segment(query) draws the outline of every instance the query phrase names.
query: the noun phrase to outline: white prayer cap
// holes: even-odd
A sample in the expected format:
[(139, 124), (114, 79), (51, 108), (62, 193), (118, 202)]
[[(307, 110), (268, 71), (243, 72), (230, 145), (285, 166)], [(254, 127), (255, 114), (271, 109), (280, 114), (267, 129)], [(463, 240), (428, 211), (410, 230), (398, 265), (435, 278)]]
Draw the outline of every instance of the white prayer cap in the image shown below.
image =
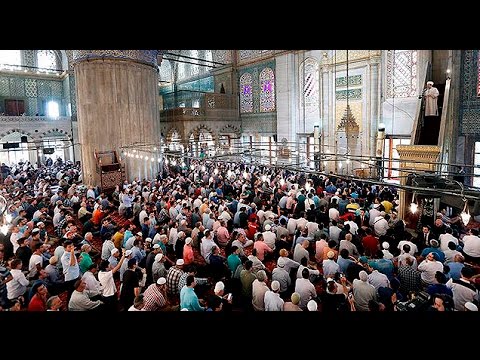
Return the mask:
[(307, 303), (307, 307), (308, 311), (317, 311), (318, 307), (318, 306), (315, 300), (311, 299), (313, 300), (311, 300)]
[(427, 81), (427, 86), (428, 84), (432, 85), (435, 83), (432, 81)]

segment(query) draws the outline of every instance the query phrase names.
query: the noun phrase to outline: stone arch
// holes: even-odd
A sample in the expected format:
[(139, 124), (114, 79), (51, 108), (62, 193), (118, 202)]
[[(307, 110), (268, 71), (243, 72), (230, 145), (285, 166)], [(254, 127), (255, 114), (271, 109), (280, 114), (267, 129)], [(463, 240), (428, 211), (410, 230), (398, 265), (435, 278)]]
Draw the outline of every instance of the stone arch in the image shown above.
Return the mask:
[(235, 134), (236, 136), (240, 136), (241, 131), (240, 130), (237, 126), (230, 124), (226, 124), (228, 125), (223, 126), (219, 132), (219, 134)]
[(0, 133), (0, 139), (4, 138), (6, 136), (15, 132), (17, 132), (23, 135), (25, 135), (31, 138), (31, 139), (35, 139), (35, 137), (30, 133), (23, 130), (14, 128), (15, 129), (10, 129), (4, 132)]
[(180, 141), (182, 140), (182, 136), (181, 133), (177, 127), (173, 127), (169, 129), (165, 138), (167, 143), (170, 143), (172, 140), (172, 136), (176, 133), (177, 133), (180, 139)]
[(72, 141), (72, 139), (71, 134), (61, 129), (55, 128), (57, 129), (51, 129), (42, 133), (39, 137), (42, 139), (49, 137), (55, 137), (55, 136), (67, 138), (68, 140)]
[(199, 135), (204, 132), (207, 132), (211, 134), (213, 142), (214, 141), (215, 141), (217, 137), (217, 133), (208, 126), (202, 124), (196, 127), (189, 133), (188, 138), (193, 134), (196, 139), (198, 139)]

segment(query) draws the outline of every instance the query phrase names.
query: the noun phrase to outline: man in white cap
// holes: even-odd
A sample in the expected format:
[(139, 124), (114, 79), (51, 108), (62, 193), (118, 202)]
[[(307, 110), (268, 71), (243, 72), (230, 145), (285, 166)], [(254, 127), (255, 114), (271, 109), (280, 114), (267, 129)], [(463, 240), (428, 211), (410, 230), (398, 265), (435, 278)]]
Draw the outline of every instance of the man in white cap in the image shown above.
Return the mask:
[(357, 311), (369, 311), (368, 305), (370, 300), (376, 300), (377, 294), (376, 290), (374, 286), (368, 283), (368, 275), (366, 271), (363, 270), (359, 272), (359, 279), (353, 279), (353, 293), (354, 297), (355, 307)]
[(279, 292), (280, 288), (280, 284), (278, 281), (274, 280), (271, 284), (271, 292), (270, 290), (266, 291), (264, 298), (265, 310), (266, 311), (283, 311), (284, 304), (284, 300), (280, 297)]
[(111, 251), (111, 255), (108, 259), (108, 261), (111, 267), (114, 268), (118, 263), (120, 257), (120, 253), (118, 249), (117, 248), (113, 248)]
[(166, 257), (161, 253), (157, 253), (155, 256), (154, 261), (151, 272), (152, 272), (152, 278), (153, 282), (155, 282), (161, 277), (166, 277), (167, 273), (167, 271), (164, 264), (166, 259)]
[[(265, 311), (265, 305), (264, 301), (265, 295), (269, 290), (268, 286), (266, 285), (265, 281), (267, 277), (266, 273), (263, 269), (256, 272), (256, 278), (253, 282), (252, 287), (252, 304), (255, 311)], [(275, 282), (279, 284), (278, 280)]]
[(165, 277), (159, 277), (156, 282), (152, 284), (145, 290), (144, 295), (144, 306), (143, 310), (148, 311), (161, 311), (167, 305), (166, 286), (166, 282), (167, 282)]
[(435, 82), (431, 81), (429, 81), (428, 80), (426, 89), (424, 89), (423, 96), (425, 100), (425, 115), (426, 117), (431, 116), (438, 116), (438, 107), (437, 102), (439, 94), (439, 92), (437, 88), (433, 86)]
[(183, 269), (184, 264), (184, 260), (182, 259), (177, 259), (176, 264), (177, 265), (173, 266), (168, 270), (166, 280), (167, 278), (167, 291), (169, 295), (174, 296), (178, 296), (179, 294), (178, 286), (180, 279), (184, 272)]

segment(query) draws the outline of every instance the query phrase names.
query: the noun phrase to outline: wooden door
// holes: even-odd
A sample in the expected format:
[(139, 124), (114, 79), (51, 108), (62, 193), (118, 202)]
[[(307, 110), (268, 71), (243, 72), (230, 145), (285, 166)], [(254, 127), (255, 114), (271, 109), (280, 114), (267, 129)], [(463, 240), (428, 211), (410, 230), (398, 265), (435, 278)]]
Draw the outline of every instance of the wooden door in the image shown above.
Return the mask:
[(6, 115), (11, 116), (19, 116), (25, 112), (24, 100), (5, 100), (5, 111)]

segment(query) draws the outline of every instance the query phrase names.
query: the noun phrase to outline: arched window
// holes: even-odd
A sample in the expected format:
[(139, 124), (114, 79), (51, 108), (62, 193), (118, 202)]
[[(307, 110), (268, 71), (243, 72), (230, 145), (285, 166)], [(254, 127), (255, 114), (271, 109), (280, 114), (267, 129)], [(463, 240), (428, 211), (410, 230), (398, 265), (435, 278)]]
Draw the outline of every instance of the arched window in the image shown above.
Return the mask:
[(306, 59), (301, 68), (300, 76), (303, 77), (303, 93), (302, 99), (305, 109), (306, 113), (318, 112), (319, 108), (319, 82), (318, 63), (315, 59), (309, 58)]
[(57, 61), (55, 53), (53, 50), (38, 50), (37, 53), (37, 65), (39, 68), (48, 69), (57, 69)]
[(387, 98), (400, 97), (412, 97), (417, 95), (417, 50), (389, 50), (387, 53)]
[(266, 112), (275, 111), (275, 82), (274, 73), (272, 69), (267, 67), (268, 68), (263, 69), (259, 76), (260, 84), (260, 112)]
[(252, 85), (253, 87), (252, 77), (250, 73), (244, 73), (240, 79), (240, 113), (249, 113), (253, 112), (253, 92)]
[(21, 54), (20, 50), (0, 50), (0, 65), (6, 64), (7, 65), (21, 65)]

